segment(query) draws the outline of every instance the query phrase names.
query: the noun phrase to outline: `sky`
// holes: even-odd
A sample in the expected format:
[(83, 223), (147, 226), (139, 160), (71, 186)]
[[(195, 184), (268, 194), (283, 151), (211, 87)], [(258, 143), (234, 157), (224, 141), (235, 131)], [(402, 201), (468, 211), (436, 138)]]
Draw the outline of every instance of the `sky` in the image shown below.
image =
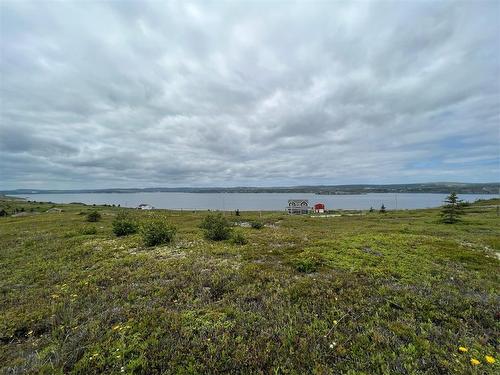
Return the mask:
[(30, 188), (67, 189), (124, 187), (229, 186), (278, 186), (324, 184), (433, 182), (437, 181), (492, 182), (500, 181), (500, 1), (362, 1), (358, 2), (268, 1), (150, 1), (0, 1), (0, 189)]

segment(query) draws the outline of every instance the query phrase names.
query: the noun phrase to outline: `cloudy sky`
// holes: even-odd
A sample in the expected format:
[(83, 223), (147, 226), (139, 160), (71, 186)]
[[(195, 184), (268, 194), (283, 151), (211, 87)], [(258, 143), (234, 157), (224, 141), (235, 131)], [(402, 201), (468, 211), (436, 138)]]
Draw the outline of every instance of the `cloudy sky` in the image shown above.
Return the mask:
[(279, 185), (448, 181), (476, 182), (499, 181), (500, 167), (500, 1), (421, 1), (327, 2), (117, 1), (0, 1), (0, 188), (103, 188), (107, 187)]

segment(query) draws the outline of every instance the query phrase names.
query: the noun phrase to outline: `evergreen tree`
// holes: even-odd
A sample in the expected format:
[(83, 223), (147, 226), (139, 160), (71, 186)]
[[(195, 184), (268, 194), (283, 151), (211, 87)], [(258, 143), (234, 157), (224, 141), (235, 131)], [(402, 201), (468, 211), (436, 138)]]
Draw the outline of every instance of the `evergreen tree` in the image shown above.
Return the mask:
[(442, 207), (441, 215), (443, 223), (451, 224), (455, 223), (459, 221), (459, 217), (464, 214), (463, 209), (462, 200), (460, 200), (455, 192), (453, 192), (445, 199), (444, 203), (445, 203)]
[(373, 212), (374, 212), (374, 211), (373, 207), (370, 207), (369, 211), (370, 213)]
[(386, 208), (384, 204), (382, 204), (382, 205), (379, 212), (382, 213), (386, 213)]

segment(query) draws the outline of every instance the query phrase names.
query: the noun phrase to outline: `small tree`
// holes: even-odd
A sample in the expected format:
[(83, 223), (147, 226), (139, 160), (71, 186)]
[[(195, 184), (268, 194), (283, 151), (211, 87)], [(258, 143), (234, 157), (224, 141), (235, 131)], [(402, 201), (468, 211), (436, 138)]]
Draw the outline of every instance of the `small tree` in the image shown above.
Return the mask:
[(137, 223), (129, 215), (124, 212), (119, 212), (118, 214), (112, 222), (113, 230), (116, 236), (124, 236), (136, 233), (138, 229)]
[(87, 214), (86, 219), (89, 222), (96, 222), (100, 220), (101, 218), (101, 214), (98, 212), (94, 210)]
[(374, 211), (373, 207), (370, 207), (369, 211), (370, 213), (374, 212)]
[(229, 239), (231, 235), (232, 229), (229, 224), (229, 222), (220, 214), (210, 214), (205, 217), (200, 225), (200, 228), (203, 229), (205, 238), (211, 240), (216, 241), (220, 241)]
[(379, 211), (381, 213), (386, 213), (386, 208), (384, 204), (383, 203)]
[(462, 200), (460, 200), (455, 192), (453, 192), (445, 199), (444, 203), (446, 203), (442, 206), (441, 215), (443, 223), (451, 224), (455, 223), (459, 221), (459, 217), (464, 214), (462, 204)]

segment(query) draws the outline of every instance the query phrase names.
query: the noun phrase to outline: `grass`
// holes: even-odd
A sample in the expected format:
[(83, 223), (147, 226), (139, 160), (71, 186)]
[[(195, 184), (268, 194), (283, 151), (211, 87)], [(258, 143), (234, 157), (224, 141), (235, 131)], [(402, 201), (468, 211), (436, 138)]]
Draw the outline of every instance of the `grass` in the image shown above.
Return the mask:
[[(147, 248), (139, 233), (116, 238), (112, 230), (113, 219), (123, 209), (99, 206), (45, 204), (3, 199), (0, 203), (7, 211), (24, 208), (25, 216), (0, 218), (0, 372), (8, 374), (34, 373), (51, 374), (98, 374), (102, 373), (173, 374), (247, 373), (268, 374), (490, 374), (499, 373), (499, 286), (500, 220), (496, 210), (499, 200), (483, 201), (466, 208), (467, 215), (456, 225), (440, 224), (438, 210), (413, 210), (324, 218), (241, 212), (239, 217), (226, 215), (230, 221), (261, 221), (267, 224), (263, 229), (239, 228), (238, 232), (247, 240), (247, 244), (234, 244), (230, 241), (213, 242), (205, 239), (199, 226), (206, 213), (127, 210), (140, 223), (158, 215), (178, 229), (173, 243)], [(97, 209), (103, 218), (98, 223), (87, 223), (84, 215)], [(486, 364), (485, 355), (492, 355), (498, 362)], [(45, 212), (52, 207), (61, 207), (63, 212)], [(479, 366), (470, 365), (471, 357), (480, 360)], [(458, 352), (459, 345), (468, 348), (468, 353)]]

